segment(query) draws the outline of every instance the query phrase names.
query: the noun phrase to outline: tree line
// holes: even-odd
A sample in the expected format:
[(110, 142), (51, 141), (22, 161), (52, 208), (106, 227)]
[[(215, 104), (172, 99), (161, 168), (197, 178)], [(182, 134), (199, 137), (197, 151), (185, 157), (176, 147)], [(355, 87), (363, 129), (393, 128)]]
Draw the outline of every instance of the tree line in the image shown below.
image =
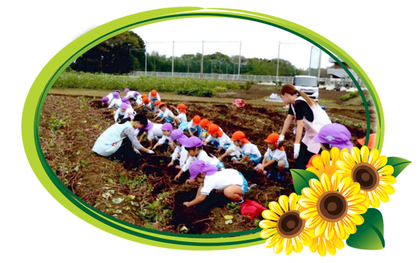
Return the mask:
[[(108, 39), (92, 48), (78, 58), (68, 68), (77, 71), (96, 73), (97, 72), (115, 74), (125, 74), (134, 71), (145, 71), (145, 65), (147, 71), (172, 72), (172, 57), (168, 57), (159, 53), (154, 51), (146, 54), (146, 47), (142, 38), (132, 31), (128, 31)], [(241, 56), (241, 63), (239, 63), (239, 56), (228, 56), (219, 52), (212, 54), (203, 55), (203, 73), (230, 74), (237, 74), (240, 69), (240, 74), (257, 75), (270, 75), (275, 76), (277, 71), (277, 59), (248, 58)], [(195, 54), (185, 54), (179, 57), (174, 57), (174, 72), (201, 73), (202, 53)], [(292, 76), (302, 74), (304, 70), (298, 69), (288, 61), (280, 59), (279, 64), (279, 76)], [(147, 58), (145, 63), (145, 56)]]

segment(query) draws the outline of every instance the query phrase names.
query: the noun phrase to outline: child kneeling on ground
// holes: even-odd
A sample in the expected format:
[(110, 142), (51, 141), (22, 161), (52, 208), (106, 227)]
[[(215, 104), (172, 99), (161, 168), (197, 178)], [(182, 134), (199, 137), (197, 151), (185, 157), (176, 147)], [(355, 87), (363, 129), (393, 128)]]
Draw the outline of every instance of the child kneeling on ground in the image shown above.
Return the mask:
[(264, 142), (267, 142), (267, 150), (264, 156), (262, 163), (257, 165), (255, 169), (260, 172), (266, 174), (269, 178), (283, 180), (283, 172), (290, 167), (289, 166), (286, 153), (283, 147), (278, 148), (278, 140), (280, 135), (276, 133), (271, 133)]
[(196, 161), (191, 164), (189, 169), (191, 181), (196, 180), (200, 185), (196, 195), (195, 199), (189, 202), (184, 202), (183, 204), (188, 207), (196, 205), (204, 201), (209, 194), (213, 190), (223, 190), (224, 195), (228, 198), (236, 202), (243, 202), (243, 196), (248, 189), (248, 184), (246, 180), (242, 174), (238, 171), (234, 169), (226, 169), (219, 171), (214, 165), (207, 164), (203, 161)]
[(236, 131), (232, 136), (231, 140), (233, 141), (235, 146), (241, 151), (242, 159), (240, 158), (234, 157), (232, 158), (232, 162), (236, 164), (241, 163), (248, 162), (253, 165), (256, 165), (261, 162), (262, 158), (261, 154), (257, 146), (253, 144), (247, 139), (246, 140), (245, 134), (241, 131)]

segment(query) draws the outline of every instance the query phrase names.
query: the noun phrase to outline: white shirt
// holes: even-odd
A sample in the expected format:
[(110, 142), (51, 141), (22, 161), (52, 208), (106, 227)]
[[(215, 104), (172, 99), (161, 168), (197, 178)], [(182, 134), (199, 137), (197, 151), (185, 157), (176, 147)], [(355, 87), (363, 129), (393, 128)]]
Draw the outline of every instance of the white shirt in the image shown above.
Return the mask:
[(183, 167), (186, 161), (188, 154), (187, 150), (183, 147), (185, 146), (176, 146), (175, 150), (172, 155), (172, 160), (174, 161), (178, 159), (178, 158), (180, 154), (180, 158), (179, 163), (180, 167)]
[(204, 195), (209, 195), (210, 193), (213, 189), (218, 190), (223, 190), (229, 186), (234, 185), (244, 186), (244, 181), (242, 176), (241, 176), (237, 170), (233, 169), (225, 169), (220, 171), (219, 171), (214, 174), (210, 175), (206, 175), (204, 180), (202, 189), (201, 190), (201, 194)]
[(174, 115), (171, 110), (170, 110), (166, 108), (164, 112), (160, 110), (159, 114), (163, 113), (162, 114), (164, 115), (161, 117), (171, 117), (171, 119)]
[[(138, 92), (136, 91), (130, 91), (126, 94), (125, 98), (126, 97), (130, 99), (130, 98), (134, 98), (134, 96), (135, 92)], [(141, 94), (140, 93), (137, 97), (137, 98), (141, 98)]]
[(206, 140), (206, 143), (208, 143), (212, 141), (214, 139), (219, 143), (219, 147), (221, 147), (223, 148), (225, 144), (233, 144), (233, 143), (230, 138), (231, 137), (227, 136), (224, 132), (222, 136), (222, 137), (213, 138), (212, 135), (209, 135)]
[(268, 148), (264, 156), (264, 158), (268, 158), (272, 160), (278, 161), (282, 161), (286, 162), (287, 160), (287, 156), (285, 151), (282, 151), (278, 149), (273, 150), (273, 151), (269, 148)]
[(114, 116), (114, 120), (117, 121), (119, 118), (119, 114), (124, 116), (123, 117), (123, 118), (127, 118), (129, 116), (129, 112), (127, 108), (124, 113), (123, 111), (122, 113), (122, 109), (120, 108), (118, 109), (117, 109)]
[(218, 165), (220, 161), (217, 158), (208, 156), (208, 154), (202, 149), (201, 148), (197, 156), (193, 157), (189, 156), (186, 163), (185, 164), (182, 168), (183, 172), (186, 172), (194, 161), (201, 160), (205, 162), (205, 164), (210, 164), (214, 166), (216, 166)]
[(164, 144), (167, 140), (170, 141), (171, 136), (166, 136), (164, 135), (160, 138), (162, 139), (159, 139), (157, 143), (160, 144)]
[(255, 155), (259, 157), (261, 157), (262, 156), (257, 146), (251, 143), (246, 143), (241, 147), (242, 155)]
[(180, 114), (176, 117), (179, 119), (180, 123), (185, 122), (187, 122), (187, 117), (185, 113), (181, 112), (178, 113)]
[(155, 140), (159, 140), (159, 138), (163, 136), (162, 129), (161, 131), (162, 124), (155, 124), (154, 122), (153, 128), (151, 130), (147, 131), (148, 136), (147, 137), (149, 141)]
[(150, 92), (148, 96), (148, 99), (149, 97), (151, 101), (151, 98), (157, 98), (158, 101), (162, 101), (161, 100), (160, 96), (158, 92), (157, 93), (156, 97), (152, 97), (151, 92)]
[(108, 107), (108, 108), (112, 108), (115, 107), (115, 104), (117, 108), (119, 108), (122, 102), (122, 101), (119, 97), (119, 99), (114, 98), (110, 103)]

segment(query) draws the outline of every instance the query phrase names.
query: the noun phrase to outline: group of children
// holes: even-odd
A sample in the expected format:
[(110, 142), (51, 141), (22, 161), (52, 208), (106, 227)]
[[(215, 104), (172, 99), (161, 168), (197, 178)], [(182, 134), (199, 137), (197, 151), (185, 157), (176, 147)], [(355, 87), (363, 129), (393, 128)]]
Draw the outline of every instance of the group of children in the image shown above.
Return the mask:
[[(243, 195), (248, 189), (248, 184), (244, 176), (236, 169), (226, 169), (222, 161), (228, 157), (235, 165), (244, 164), (248, 167), (253, 167), (258, 173), (275, 180), (281, 180), (289, 165), (280, 134), (272, 133), (266, 137), (267, 151), (262, 155), (256, 144), (251, 143), (242, 131), (235, 131), (230, 138), (222, 128), (206, 119), (202, 119), (197, 114), (188, 122), (187, 113), (187, 108), (185, 104), (180, 104), (175, 107), (171, 106), (171, 111), (162, 100), (157, 91), (153, 90), (148, 95), (142, 95), (138, 92), (125, 89), (125, 97), (121, 98), (119, 89), (102, 98), (102, 102), (115, 110), (114, 117), (115, 122), (129, 117), (133, 118), (140, 110), (153, 113), (153, 118), (148, 120), (147, 124), (138, 128), (139, 141), (141, 143), (146, 133), (149, 144), (149, 148), (153, 154), (158, 147), (164, 146), (172, 151), (171, 160), (168, 166), (175, 166), (179, 171), (174, 179), (182, 181), (197, 181), (200, 185), (195, 199), (183, 204), (187, 206), (193, 206), (203, 201), (212, 190), (223, 190), (226, 197), (238, 202), (243, 202)], [(351, 135), (343, 131), (339, 139), (340, 145), (349, 142)], [(207, 153), (204, 149), (205, 144), (216, 147), (217, 156)], [(316, 136), (320, 139), (331, 138), (326, 135)]]

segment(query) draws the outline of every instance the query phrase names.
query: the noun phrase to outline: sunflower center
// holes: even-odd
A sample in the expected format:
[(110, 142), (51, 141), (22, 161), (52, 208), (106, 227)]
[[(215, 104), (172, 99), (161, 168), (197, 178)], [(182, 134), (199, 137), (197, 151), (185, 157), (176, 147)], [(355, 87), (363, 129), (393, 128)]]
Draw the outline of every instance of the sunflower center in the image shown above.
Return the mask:
[(380, 182), (380, 178), (379, 174), (375, 168), (375, 167), (368, 163), (359, 163), (353, 167), (351, 174), (352, 180), (359, 183), (361, 187), (361, 190), (366, 191), (372, 191), (378, 186)]
[(328, 191), (319, 197), (317, 211), (321, 218), (329, 222), (336, 222), (342, 219), (346, 216), (348, 209), (347, 201), (345, 199), (341, 194), (335, 191)]
[(281, 236), (285, 238), (292, 238), (297, 236), (303, 231), (305, 224), (305, 220), (301, 219), (299, 216), (299, 211), (293, 210), (291, 210), (282, 215), (278, 221), (276, 227), (277, 231), (280, 235)]

